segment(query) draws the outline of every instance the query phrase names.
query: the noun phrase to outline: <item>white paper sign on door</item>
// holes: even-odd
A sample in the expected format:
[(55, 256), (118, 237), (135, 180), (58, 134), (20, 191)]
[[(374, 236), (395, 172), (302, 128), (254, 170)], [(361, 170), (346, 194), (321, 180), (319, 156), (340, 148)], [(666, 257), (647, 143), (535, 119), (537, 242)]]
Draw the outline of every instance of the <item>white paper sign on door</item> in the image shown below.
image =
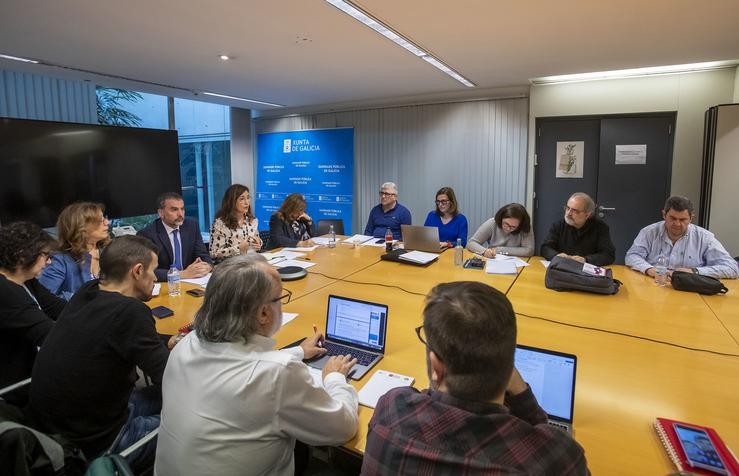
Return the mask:
[(615, 165), (638, 164), (642, 165), (646, 164), (647, 154), (647, 144), (641, 144), (639, 145), (616, 145), (615, 160)]

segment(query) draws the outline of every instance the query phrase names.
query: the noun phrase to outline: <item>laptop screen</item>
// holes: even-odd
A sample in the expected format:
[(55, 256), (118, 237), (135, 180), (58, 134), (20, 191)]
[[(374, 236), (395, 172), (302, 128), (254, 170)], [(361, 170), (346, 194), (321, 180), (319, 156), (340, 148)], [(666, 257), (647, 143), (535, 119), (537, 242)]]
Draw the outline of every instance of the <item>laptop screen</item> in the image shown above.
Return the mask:
[(576, 364), (576, 356), (552, 351), (518, 345), (515, 354), (515, 365), (521, 375), (531, 388), (540, 406), (551, 416), (571, 423), (574, 401), (574, 395)]
[(385, 343), (386, 323), (388, 307), (385, 305), (362, 301), (330, 295), (328, 301), (326, 337), (331, 340), (359, 346), (375, 352), (384, 352)]

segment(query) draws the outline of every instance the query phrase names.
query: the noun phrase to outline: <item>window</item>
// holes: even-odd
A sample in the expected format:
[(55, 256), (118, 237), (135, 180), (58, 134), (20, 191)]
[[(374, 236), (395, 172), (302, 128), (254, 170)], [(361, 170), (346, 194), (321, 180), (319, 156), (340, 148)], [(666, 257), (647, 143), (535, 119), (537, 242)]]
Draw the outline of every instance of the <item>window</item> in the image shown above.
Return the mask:
[[(99, 123), (122, 126), (167, 129), (171, 128), (168, 111), (170, 100), (174, 105), (174, 121), (179, 137), (180, 168), (182, 185), (181, 193), (186, 204), (186, 216), (197, 220), (202, 231), (207, 233), (218, 209), (225, 190), (231, 183), (230, 146), (230, 107), (209, 103), (168, 97), (113, 88), (97, 87)], [(131, 225), (138, 230), (151, 221), (157, 215), (147, 215), (138, 217), (124, 217), (113, 220), (112, 226)]]

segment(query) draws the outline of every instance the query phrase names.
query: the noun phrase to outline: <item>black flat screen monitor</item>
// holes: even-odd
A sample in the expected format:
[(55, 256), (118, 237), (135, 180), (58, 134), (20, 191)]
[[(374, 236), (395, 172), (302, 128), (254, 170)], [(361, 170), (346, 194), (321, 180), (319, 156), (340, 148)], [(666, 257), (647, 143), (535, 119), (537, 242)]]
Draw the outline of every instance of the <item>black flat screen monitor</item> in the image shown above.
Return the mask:
[(54, 226), (59, 212), (67, 205), (76, 201), (91, 201), (103, 203), (110, 217), (126, 217), (155, 213), (155, 198), (162, 192), (181, 190), (178, 137), (175, 131), (17, 119), (0, 118), (0, 224), (21, 220), (33, 221), (43, 227)]

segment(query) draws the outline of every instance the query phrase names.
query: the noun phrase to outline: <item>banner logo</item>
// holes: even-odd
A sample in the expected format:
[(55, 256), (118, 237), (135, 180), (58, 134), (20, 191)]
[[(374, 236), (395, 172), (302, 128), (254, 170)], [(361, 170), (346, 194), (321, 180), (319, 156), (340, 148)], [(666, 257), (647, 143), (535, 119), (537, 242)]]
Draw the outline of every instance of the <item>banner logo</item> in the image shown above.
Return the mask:
[(290, 153), (292, 148), (292, 143), (291, 145), (292, 140), (290, 139), (284, 139), (283, 142), (283, 153)]

